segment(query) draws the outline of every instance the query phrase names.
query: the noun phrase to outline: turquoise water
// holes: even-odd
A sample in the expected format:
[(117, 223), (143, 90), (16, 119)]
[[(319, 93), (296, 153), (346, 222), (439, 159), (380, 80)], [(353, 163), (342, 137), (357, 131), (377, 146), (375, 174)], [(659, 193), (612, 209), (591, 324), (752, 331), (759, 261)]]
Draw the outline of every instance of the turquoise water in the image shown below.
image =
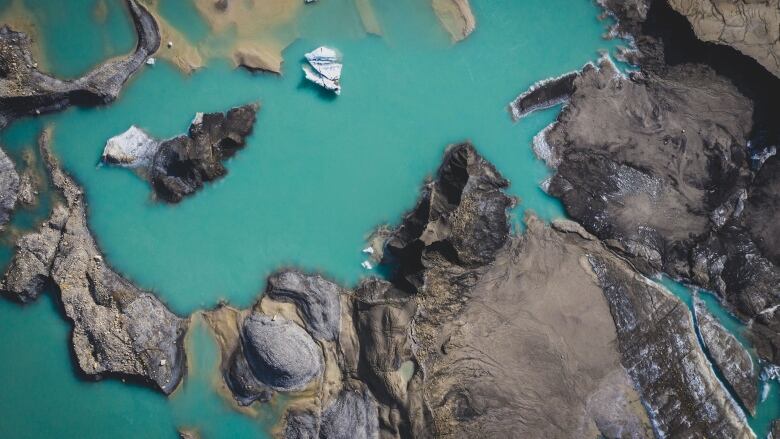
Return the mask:
[[(521, 205), (548, 219), (564, 215), (560, 203), (541, 192), (537, 184), (549, 174), (528, 147), (533, 136), (556, 117), (556, 109), (538, 113), (513, 125), (506, 111), (507, 103), (536, 80), (575, 69), (616, 44), (601, 40), (605, 24), (597, 21), (598, 9), (587, 0), (473, 0), (479, 28), (466, 41), (454, 46), (436, 20), (427, 0), (374, 1), (384, 37), (366, 36), (350, 0), (328, 0), (305, 8), (295, 27), (302, 38), (286, 50), (283, 76), (255, 75), (216, 60), (192, 76), (186, 77), (162, 60), (135, 77), (115, 104), (99, 109), (73, 109), (61, 114), (18, 122), (0, 135), (12, 154), (33, 143), (43, 125), (54, 127), (53, 147), (69, 172), (87, 189), (91, 227), (111, 264), (143, 287), (152, 289), (182, 316), (226, 299), (238, 306), (248, 306), (262, 290), (267, 273), (288, 265), (322, 271), (348, 285), (371, 273), (360, 268), (365, 238), (378, 224), (397, 222), (404, 211), (414, 205), (422, 181), (437, 168), (445, 145), (468, 139), (512, 181), (511, 192), (523, 200)], [(169, 400), (149, 390), (112, 381), (84, 382), (75, 377), (67, 345), (68, 327), (49, 298), (45, 298), (26, 308), (0, 301), (0, 332), (14, 335), (0, 341), (0, 385), (4, 390), (0, 437), (106, 437), (175, 437), (176, 426), (198, 428), (206, 438), (258, 437), (276, 422), (274, 407), (266, 408), (258, 419), (238, 413), (212, 390), (218, 361), (215, 343), (200, 324), (191, 333), (191, 370), (183, 387)], [(227, 164), (229, 175), (176, 207), (152, 202), (148, 185), (127, 170), (97, 166), (105, 141), (134, 124), (161, 138), (185, 132), (196, 111), (219, 111), (255, 100), (263, 104), (249, 145)], [(94, 1), (61, 2), (26, 0), (47, 29), (41, 37), (53, 72), (74, 77), (99, 60), (128, 51), (135, 44), (130, 26), (119, 3), (110, 1), (106, 23), (93, 22)], [(304, 52), (324, 43), (338, 48), (344, 55), (343, 95), (335, 99), (303, 81), (299, 68)], [(188, 2), (163, 0), (160, 13), (194, 40), (204, 39), (208, 30)], [(45, 216), (45, 205), (13, 220), (19, 228), (28, 228)], [(0, 245), (0, 258), (7, 261), (9, 248)]]
[[(681, 299), (692, 314), (694, 297), (698, 296), (705, 304), (707, 308), (726, 329), (735, 336), (740, 343), (748, 350), (756, 366), (760, 369), (764, 367), (745, 336), (746, 326), (724, 308), (714, 294), (706, 291), (695, 291), (683, 284), (664, 276), (660, 283)], [(763, 381), (759, 380), (757, 384), (761, 400), (757, 407), (755, 416), (751, 416), (747, 411), (745, 411), (749, 424), (759, 438), (764, 438), (771, 429), (772, 421), (780, 416), (780, 383), (776, 380)], [(718, 373), (719, 378), (723, 380), (722, 376)], [(762, 398), (761, 392), (765, 392)]]

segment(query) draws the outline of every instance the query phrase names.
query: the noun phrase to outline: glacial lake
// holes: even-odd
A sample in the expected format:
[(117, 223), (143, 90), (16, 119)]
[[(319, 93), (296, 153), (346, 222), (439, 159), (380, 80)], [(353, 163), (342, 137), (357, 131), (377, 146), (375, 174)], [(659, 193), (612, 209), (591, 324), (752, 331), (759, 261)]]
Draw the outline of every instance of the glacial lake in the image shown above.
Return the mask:
[[(187, 76), (163, 60), (145, 68), (130, 81), (119, 100), (105, 108), (79, 109), (16, 123), (1, 134), (3, 145), (14, 159), (32, 146), (43, 126), (53, 127), (53, 147), (65, 167), (86, 190), (90, 226), (108, 262), (140, 286), (152, 290), (178, 314), (187, 315), (225, 300), (238, 307), (250, 306), (263, 290), (267, 274), (286, 266), (321, 272), (349, 286), (373, 273), (361, 268), (366, 237), (378, 224), (395, 224), (415, 202), (424, 179), (436, 170), (446, 145), (467, 139), (512, 182), (510, 192), (522, 201), (514, 216), (519, 232), (524, 208), (548, 219), (565, 216), (562, 206), (538, 187), (550, 173), (529, 148), (534, 135), (554, 120), (558, 110), (539, 112), (514, 125), (505, 107), (513, 98), (537, 80), (577, 69), (621, 43), (602, 39), (608, 23), (598, 20), (599, 8), (588, 0), (472, 0), (478, 29), (457, 45), (438, 23), (428, 0), (373, 1), (383, 35), (367, 35), (352, 0), (325, 0), (302, 8), (292, 27), (300, 38), (284, 51), (283, 75), (253, 74), (220, 59), (209, 60), (205, 68)], [(0, 437), (29, 438), (59, 437), (174, 438), (178, 427), (197, 428), (204, 438), (263, 438), (277, 421), (283, 403), (262, 407), (260, 415), (241, 414), (214, 390), (219, 359), (217, 345), (196, 317), (189, 338), (190, 372), (182, 387), (169, 399), (149, 389), (115, 380), (91, 382), (78, 378), (69, 348), (69, 326), (49, 295), (26, 307), (0, 300), (0, 389)], [(149, 185), (127, 170), (98, 165), (106, 140), (135, 124), (160, 139), (185, 132), (196, 112), (222, 111), (248, 102), (261, 102), (258, 120), (247, 147), (227, 163), (229, 175), (174, 207), (152, 201)], [(126, 53), (134, 48), (135, 35), (121, 1), (108, 1), (104, 20), (95, 19), (96, 1), (23, 0), (35, 17), (48, 68), (58, 75), (75, 77), (107, 57)], [(304, 53), (320, 45), (335, 46), (344, 56), (343, 94), (336, 98), (304, 82), (300, 67)], [(195, 42), (210, 31), (190, 2), (162, 0), (160, 14)], [(776, 383), (751, 425), (761, 437), (780, 410)], [(51, 198), (43, 193), (41, 207), (15, 215), (14, 226), (27, 230), (46, 217)], [(736, 334), (743, 329), (709, 296), (708, 303)], [(6, 238), (0, 248), (0, 263), (6, 264), (11, 252)], [(690, 291), (677, 283), (669, 286), (686, 301)], [(0, 0), (0, 11), (10, 7), (14, 0)]]

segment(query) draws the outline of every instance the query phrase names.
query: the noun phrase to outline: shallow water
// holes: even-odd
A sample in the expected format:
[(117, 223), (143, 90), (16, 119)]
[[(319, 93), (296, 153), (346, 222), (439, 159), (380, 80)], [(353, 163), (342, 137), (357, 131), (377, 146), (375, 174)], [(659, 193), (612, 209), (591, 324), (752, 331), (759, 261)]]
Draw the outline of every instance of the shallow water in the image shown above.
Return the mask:
[[(118, 101), (105, 109), (76, 109), (34, 120), (20, 121), (1, 134), (12, 154), (33, 142), (44, 124), (54, 126), (53, 146), (64, 165), (87, 190), (90, 225), (109, 262), (142, 287), (152, 289), (181, 316), (226, 299), (238, 306), (249, 305), (263, 289), (265, 276), (286, 264), (323, 272), (348, 285), (371, 273), (360, 268), (365, 238), (378, 224), (397, 222), (404, 211), (413, 206), (424, 178), (434, 172), (447, 144), (468, 139), (512, 182), (511, 192), (523, 200), (515, 216), (530, 208), (546, 219), (563, 216), (561, 205), (537, 187), (549, 173), (529, 148), (532, 137), (555, 118), (556, 110), (537, 113), (513, 125), (506, 110), (507, 103), (536, 80), (579, 68), (616, 44), (601, 39), (606, 25), (596, 19), (599, 10), (587, 0), (473, 0), (478, 29), (466, 41), (453, 46), (426, 1), (411, 0), (374, 3), (384, 37), (366, 36), (352, 0), (330, 0), (306, 7), (293, 28), (302, 38), (286, 50), (283, 76), (255, 75), (216, 60), (189, 78), (161, 60), (136, 76)], [(55, 431), (64, 437), (150, 437), (175, 437), (176, 426), (197, 427), (208, 437), (256, 437), (276, 422), (272, 408), (257, 420), (234, 411), (212, 388), (218, 360), (216, 347), (203, 326), (196, 326), (190, 337), (193, 370), (170, 402), (150, 390), (113, 381), (86, 383), (75, 377), (67, 345), (67, 328), (49, 297), (27, 308), (0, 301), (0, 334), (15, 334), (0, 341), (0, 384), (4, 389), (0, 437), (46, 437)], [(263, 104), (249, 144), (228, 163), (229, 175), (176, 207), (151, 201), (149, 186), (127, 170), (97, 166), (105, 141), (134, 124), (161, 138), (185, 132), (196, 111), (219, 111), (256, 100)], [(41, 37), (53, 72), (76, 76), (104, 57), (124, 53), (134, 46), (134, 38), (122, 8), (112, 1), (105, 24), (92, 19), (95, 1), (68, 2), (67, 8), (52, 0), (27, 0), (48, 29)], [(335, 99), (303, 81), (299, 66), (304, 53), (324, 43), (338, 48), (344, 55), (343, 95)], [(208, 30), (188, 2), (163, 1), (159, 13), (190, 37), (200, 41)], [(39, 210), (13, 220), (20, 227), (31, 227), (34, 219), (46, 216)], [(2, 261), (8, 258), (8, 247), (0, 247)]]

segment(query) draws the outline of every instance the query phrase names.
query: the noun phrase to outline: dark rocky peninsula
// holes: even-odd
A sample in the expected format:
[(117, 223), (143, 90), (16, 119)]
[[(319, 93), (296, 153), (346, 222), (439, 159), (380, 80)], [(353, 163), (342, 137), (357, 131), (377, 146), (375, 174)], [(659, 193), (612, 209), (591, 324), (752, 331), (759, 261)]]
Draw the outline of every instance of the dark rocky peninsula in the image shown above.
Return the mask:
[(223, 177), (228, 172), (222, 163), (245, 146), (246, 139), (252, 132), (259, 104), (250, 104), (233, 108), (225, 113), (197, 113), (186, 135), (182, 135), (161, 141), (152, 138), (134, 125), (124, 133), (109, 139), (102, 157), (102, 162), (133, 168), (152, 185), (156, 198), (171, 203), (178, 202), (202, 188), (203, 184)]
[(73, 80), (61, 80), (38, 70), (36, 61), (32, 58), (29, 37), (22, 33), (13, 31), (6, 26), (0, 28), (0, 128), (4, 127), (17, 118), (62, 110), (70, 105), (89, 106), (106, 104), (116, 99), (125, 83), (160, 46), (160, 36), (157, 24), (147, 9), (135, 0), (127, 0), (127, 6), (131, 15), (138, 37), (137, 47), (134, 52), (126, 56), (108, 60), (81, 77)]
[(98, 379), (105, 374), (146, 381), (166, 393), (171, 393), (183, 377), (186, 366), (183, 338), (189, 321), (175, 316), (151, 293), (141, 290), (113, 270), (104, 260), (87, 226), (86, 207), (83, 191), (59, 166), (48, 147), (48, 132), (44, 132), (40, 139), (41, 153), (47, 165), (52, 183), (63, 199), (53, 207), (50, 218), (41, 225), (39, 230), (21, 237), (17, 243), (14, 255), (0, 286), (3, 295), (24, 302), (32, 301), (46, 291), (52, 291), (65, 314), (73, 324), (72, 343), (74, 352), (81, 372)]
[[(266, 293), (250, 311), (223, 306), (205, 314), (222, 348), (222, 372), (225, 384), (240, 404), (269, 400), (280, 390), (292, 399), (277, 433), (278, 438), (347, 437), (369, 438), (453, 436), (476, 437), (619, 437), (753, 437), (740, 411), (714, 374), (698, 342), (690, 313), (675, 296), (636, 272), (633, 267), (578, 224), (560, 219), (549, 226), (531, 215), (526, 218), (527, 230), (520, 236), (510, 232), (508, 210), (515, 202), (503, 192), (509, 183), (467, 143), (448, 148), (435, 179), (425, 185), (417, 205), (386, 238), (382, 262), (395, 269), (389, 279), (368, 278), (351, 291), (316, 275), (287, 270), (270, 277)], [(296, 326), (298, 330), (285, 330), (284, 342), (252, 345), (257, 320), (280, 327)], [(291, 391), (282, 390), (277, 379), (296, 381)], [(273, 367), (275, 379), (264, 373)]]
[[(777, 115), (780, 80), (746, 56), (729, 47), (699, 42), (685, 19), (660, 1), (605, 2), (609, 11), (620, 20), (615, 33), (631, 35), (637, 44), (635, 57), (641, 70), (627, 76), (620, 74), (608, 59), (584, 68), (568, 88), (551, 81), (551, 93), (566, 92), (566, 105), (555, 123), (536, 138), (535, 151), (556, 171), (547, 188), (549, 193), (561, 199), (570, 215), (647, 275), (664, 272), (716, 292), (737, 316), (751, 324), (751, 337), (761, 357), (776, 364), (780, 361), (780, 270), (777, 255), (777, 218), (780, 213), (777, 190), (780, 178), (779, 158), (764, 153), (778, 140)], [(526, 107), (523, 96), (511, 106), (519, 111)]]

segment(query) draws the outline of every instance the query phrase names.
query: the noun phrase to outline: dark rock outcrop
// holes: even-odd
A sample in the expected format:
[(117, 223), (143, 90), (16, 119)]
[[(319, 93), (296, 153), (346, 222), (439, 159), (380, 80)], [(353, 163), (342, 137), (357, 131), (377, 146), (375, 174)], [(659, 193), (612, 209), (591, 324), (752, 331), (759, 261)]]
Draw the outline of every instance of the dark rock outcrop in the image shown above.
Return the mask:
[(205, 183), (221, 178), (228, 172), (222, 162), (231, 157), (245, 145), (246, 138), (251, 134), (259, 108), (259, 104), (250, 104), (230, 109), (225, 113), (197, 113), (186, 135), (182, 135), (162, 141), (156, 141), (133, 126), (125, 133), (110, 139), (103, 154), (102, 160), (107, 163), (135, 168), (139, 173), (151, 183), (157, 198), (170, 203), (176, 203), (198, 191)]
[[(780, 357), (780, 320), (774, 314), (780, 301), (780, 271), (776, 258), (776, 218), (780, 211), (776, 191), (780, 177), (771, 157), (757, 172), (749, 155), (756, 149), (756, 130), (767, 130), (767, 140), (777, 137), (770, 114), (775, 105), (762, 95), (773, 96), (780, 87), (753, 65), (754, 61), (727, 48), (705, 45), (680, 27), (664, 1), (605, 2), (608, 10), (620, 20), (617, 33), (629, 33), (637, 43), (641, 71), (627, 76), (619, 74), (613, 64), (605, 59), (597, 66), (587, 65), (573, 82), (568, 102), (555, 124), (542, 133), (534, 148), (556, 171), (546, 190), (562, 200), (569, 214), (646, 274), (665, 272), (717, 292), (742, 320), (753, 320), (751, 336), (761, 357), (776, 363)], [(761, 91), (756, 84), (768, 85)], [(685, 62), (688, 55), (695, 63)]]
[(750, 355), (735, 337), (727, 331), (707, 309), (705, 303), (696, 297), (694, 307), (697, 325), (704, 344), (713, 361), (744, 406), (754, 415), (758, 399), (758, 375)]
[(322, 373), (322, 363), (320, 350), (308, 333), (296, 324), (285, 319), (266, 316), (258, 313), (252, 313), (243, 321), (241, 337), (243, 354), (252, 373), (260, 382), (277, 391), (285, 391), (300, 390), (316, 377)]
[[(575, 222), (557, 220), (551, 228), (529, 215), (525, 235), (511, 236), (508, 210), (514, 201), (502, 191), (509, 183), (467, 143), (448, 148), (436, 178), (424, 185), (420, 200), (398, 228), (388, 232), (383, 261), (393, 270), (388, 280), (366, 278), (353, 291), (329, 292), (339, 288), (325, 280), (288, 270), (270, 277), (266, 295), (249, 311), (217, 309), (208, 317), (223, 348), (223, 374), (239, 403), (242, 399), (231, 382), (231, 365), (246, 343), (238, 342), (242, 319), (255, 314), (267, 322), (276, 312), (298, 331), (307, 330), (317, 342), (323, 361), (322, 380), (298, 393), (277, 434), (286, 438), (348, 437), (385, 438), (454, 436), (473, 437), (653, 437), (653, 429), (664, 433), (708, 437), (752, 437), (738, 408), (718, 381), (698, 343), (688, 309), (670, 293), (635, 272), (633, 267)], [(330, 310), (332, 296), (339, 297), (341, 314), (338, 336), (327, 340), (316, 335)], [(259, 385), (268, 390), (267, 378)]]
[(20, 186), (20, 179), (13, 162), (11, 160), (1, 148), (0, 151), (0, 232), (10, 219), (11, 214), (16, 204)]
[(0, 29), (0, 109), (0, 128), (21, 117), (62, 110), (70, 105), (89, 106), (106, 104), (116, 99), (125, 83), (160, 46), (160, 36), (158, 26), (150, 13), (135, 0), (126, 0), (138, 37), (138, 43), (134, 52), (126, 56), (108, 60), (81, 77), (73, 80), (61, 80), (39, 71), (30, 51), (30, 38), (22, 33), (13, 31), (5, 26)]
[(429, 260), (440, 257), (465, 267), (478, 267), (491, 262), (495, 252), (505, 244), (510, 227), (506, 217), (506, 210), (514, 205), (514, 201), (501, 191), (510, 184), (496, 170), (493, 165), (483, 159), (470, 144), (460, 144), (449, 148), (437, 173), (437, 179), (425, 185), (416, 207), (406, 215), (400, 228), (387, 240), (386, 263), (399, 265), (393, 281), (411, 291), (418, 288), (423, 282), (422, 275)]
[(18, 241), (15, 254), (2, 282), (0, 290), (6, 295), (24, 302), (36, 299), (45, 289), (52, 288), (57, 294), (65, 314), (73, 324), (73, 350), (80, 368), (85, 374), (99, 378), (104, 374), (124, 376), (148, 382), (166, 393), (172, 393), (185, 373), (186, 363), (183, 340), (189, 322), (174, 315), (152, 294), (141, 290), (112, 270), (105, 262), (87, 226), (86, 207), (83, 193), (70, 177), (61, 170), (48, 148), (48, 133), (45, 132), (40, 139), (42, 154), (47, 163), (53, 184), (65, 201), (55, 205), (50, 218), (38, 230), (23, 237)]

